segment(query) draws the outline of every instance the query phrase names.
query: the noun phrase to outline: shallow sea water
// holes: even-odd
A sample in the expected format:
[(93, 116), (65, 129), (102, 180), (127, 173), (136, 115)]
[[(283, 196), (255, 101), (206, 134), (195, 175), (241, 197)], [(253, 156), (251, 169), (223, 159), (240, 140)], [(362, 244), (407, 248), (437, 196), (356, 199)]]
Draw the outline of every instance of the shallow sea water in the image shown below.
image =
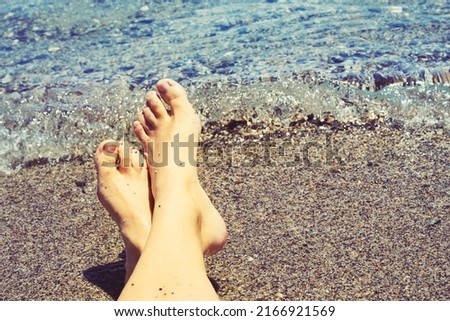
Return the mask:
[(70, 1), (31, 0), (27, 1), (1, 1), (0, 6), (0, 57), (2, 64), (0, 72), (0, 172), (11, 173), (32, 161), (65, 159), (90, 155), (102, 139), (117, 138), (130, 131), (130, 126), (143, 102), (145, 91), (153, 87), (159, 78), (169, 77), (181, 82), (187, 89), (204, 122), (241, 118), (264, 122), (276, 119), (286, 126), (297, 117), (312, 114), (319, 118), (330, 112), (340, 121), (357, 122), (369, 114), (398, 121), (408, 126), (432, 126), (449, 129), (450, 73), (450, 5), (448, 1), (159, 1), (116, 1), (92, 0)]

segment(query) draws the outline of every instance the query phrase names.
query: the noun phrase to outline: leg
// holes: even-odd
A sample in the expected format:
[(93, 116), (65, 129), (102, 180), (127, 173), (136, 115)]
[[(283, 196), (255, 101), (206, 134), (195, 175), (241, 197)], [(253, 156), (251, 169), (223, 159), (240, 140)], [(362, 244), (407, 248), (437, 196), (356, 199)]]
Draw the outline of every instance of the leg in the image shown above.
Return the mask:
[(218, 300), (217, 295), (207, 277), (203, 259), (203, 253), (213, 254), (222, 248), (226, 240), (226, 230), (224, 222), (210, 201), (198, 181), (196, 165), (192, 161), (192, 155), (196, 155), (196, 145), (200, 131), (200, 122), (189, 102), (183, 88), (177, 83), (171, 80), (162, 80), (156, 85), (160, 94), (171, 110), (166, 110), (155, 91), (147, 95), (147, 106), (134, 125), (136, 134), (143, 144), (147, 156), (153, 197), (155, 201), (151, 232), (143, 252), (119, 299), (128, 300)]

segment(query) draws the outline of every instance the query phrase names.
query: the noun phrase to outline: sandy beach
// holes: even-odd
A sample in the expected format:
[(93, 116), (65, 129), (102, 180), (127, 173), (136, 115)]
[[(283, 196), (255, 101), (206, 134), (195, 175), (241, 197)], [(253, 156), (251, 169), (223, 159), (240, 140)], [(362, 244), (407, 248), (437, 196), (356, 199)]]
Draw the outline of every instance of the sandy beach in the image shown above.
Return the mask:
[[(450, 198), (450, 178), (449, 174), (450, 144), (448, 132), (440, 128), (412, 130), (384, 126), (373, 130), (357, 127), (334, 132), (324, 127), (297, 126), (259, 134), (249, 131), (207, 133), (203, 155), (199, 170), (201, 182), (227, 223), (230, 239), (222, 252), (206, 260), (208, 273), (222, 300), (450, 300), (449, 218)], [(115, 300), (123, 285), (124, 270), (121, 238), (114, 224), (96, 198), (96, 180), (93, 162), (87, 159), (74, 161), (29, 166), (12, 175), (1, 177), (2, 199), (1, 300)], [(227, 153), (218, 157), (220, 148)]]

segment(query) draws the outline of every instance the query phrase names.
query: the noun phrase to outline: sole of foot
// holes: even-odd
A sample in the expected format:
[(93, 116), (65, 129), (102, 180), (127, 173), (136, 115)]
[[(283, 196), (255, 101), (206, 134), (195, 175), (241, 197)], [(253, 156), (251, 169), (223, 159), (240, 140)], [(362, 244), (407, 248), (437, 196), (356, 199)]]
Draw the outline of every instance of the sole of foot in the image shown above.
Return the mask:
[(151, 227), (151, 203), (148, 173), (146, 163), (142, 155), (140, 155), (137, 149), (131, 148), (125, 149), (124, 143), (110, 140), (102, 142), (99, 146), (95, 154), (95, 162), (97, 173), (97, 195), (99, 200), (108, 212), (117, 225), (125, 245), (126, 257), (126, 281), (134, 269), (148, 238)]

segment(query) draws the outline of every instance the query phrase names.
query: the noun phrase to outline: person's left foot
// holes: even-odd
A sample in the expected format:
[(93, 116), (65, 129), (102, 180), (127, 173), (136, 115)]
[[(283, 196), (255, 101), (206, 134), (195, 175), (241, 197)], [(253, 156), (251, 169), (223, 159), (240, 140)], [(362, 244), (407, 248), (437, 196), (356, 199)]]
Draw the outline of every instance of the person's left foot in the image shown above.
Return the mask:
[(118, 226), (125, 244), (126, 258), (126, 271), (125, 282), (127, 281), (134, 269), (147, 241), (151, 226), (151, 199), (147, 166), (145, 161), (139, 153), (137, 149), (131, 148), (124, 150), (124, 144), (113, 141), (104, 141), (99, 146), (95, 155), (95, 163), (97, 171), (97, 194), (100, 201), (105, 208), (109, 213)]

